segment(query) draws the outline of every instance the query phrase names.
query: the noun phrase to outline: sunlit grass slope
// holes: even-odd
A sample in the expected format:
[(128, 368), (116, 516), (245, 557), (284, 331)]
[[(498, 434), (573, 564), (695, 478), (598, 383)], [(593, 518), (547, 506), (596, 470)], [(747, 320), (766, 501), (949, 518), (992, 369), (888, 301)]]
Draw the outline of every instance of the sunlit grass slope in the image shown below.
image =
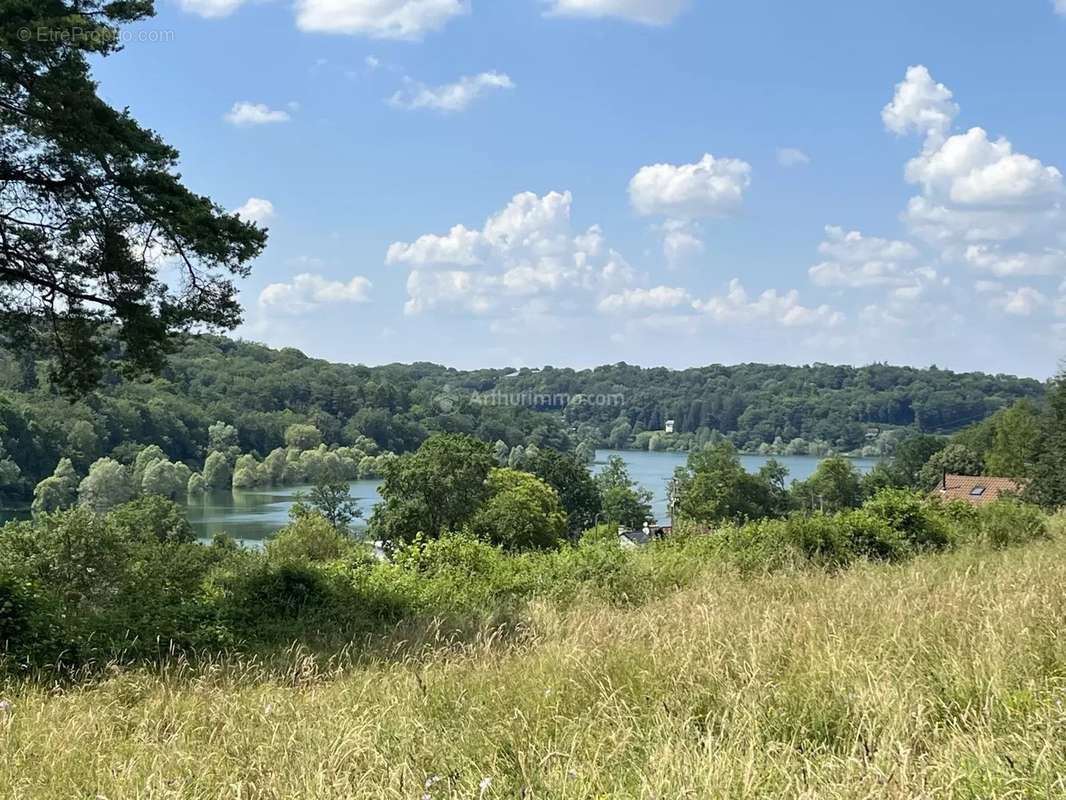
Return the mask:
[(1066, 542), (1061, 538), (1003, 552), (960, 552), (893, 567), (861, 566), (840, 574), (804, 573), (752, 578), (712, 570), (689, 588), (635, 610), (586, 603), (564, 613), (544, 604), (529, 611), (527, 628), (504, 637), (487, 632), (474, 644), (447, 647), (432, 641), (380, 649), (381, 657), (333, 666), (293, 652), (285, 666), (238, 662), (120, 673), (77, 689), (8, 685), (3, 696), (12, 705), (0, 715), (0, 798), (308, 798), (696, 798), (1038, 798), (1066, 796)]

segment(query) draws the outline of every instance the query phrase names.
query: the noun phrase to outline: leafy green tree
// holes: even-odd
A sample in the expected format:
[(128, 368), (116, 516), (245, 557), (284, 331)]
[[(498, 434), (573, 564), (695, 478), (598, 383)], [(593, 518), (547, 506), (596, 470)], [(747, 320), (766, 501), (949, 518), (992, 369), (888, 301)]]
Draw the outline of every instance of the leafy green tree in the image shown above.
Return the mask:
[(507, 464), (511, 469), (521, 469), (525, 468), (526, 462), (526, 458), (525, 447), (521, 445), (516, 445), (510, 452)]
[(1049, 397), (1049, 408), (1042, 425), (1042, 450), (1030, 472), (1032, 477), (1025, 492), (1026, 496), (1048, 509), (1066, 508), (1066, 372), (1059, 375), (1052, 387)]
[(315, 426), (306, 424), (297, 424), (289, 427), (285, 433), (285, 441), (287, 447), (301, 451), (307, 451), (317, 449), (324, 441), (321, 433)]
[(792, 492), (797, 506), (833, 513), (860, 506), (863, 499), (862, 479), (850, 460), (841, 456), (835, 456), (821, 461), (812, 476), (805, 481), (793, 483)]
[(132, 500), (137, 494), (130, 469), (110, 458), (103, 458), (98, 460), (91, 466), (87, 477), (82, 480), (78, 489), (79, 504), (98, 513), (105, 512)]
[(4, 444), (0, 441), (0, 494), (14, 494), (18, 491), (22, 476), (22, 471), (18, 464), (9, 456)]
[(1026, 478), (1038, 460), (1043, 444), (1042, 420), (1037, 409), (1031, 401), (1021, 400), (993, 417), (994, 432), (992, 445), (985, 457), (985, 468), (989, 475), (1014, 478)]
[[(178, 153), (124, 112), (111, 108), (97, 94), (88, 62), (120, 50), (119, 25), (145, 19), (154, 13), (152, 0), (0, 0), (0, 132), (0, 279), (4, 328), (23, 342), (47, 341), (53, 358), (52, 382), (79, 394), (98, 383), (105, 361), (132, 371), (159, 370), (174, 333), (197, 325), (224, 330), (236, 326), (241, 316), (233, 278), (247, 276), (250, 263), (265, 247), (266, 233), (184, 188), (176, 172)], [(119, 338), (122, 347), (111, 350), (99, 333), (106, 328)], [(165, 282), (159, 273), (165, 263), (176, 271)]]
[(779, 469), (773, 468), (764, 474), (752, 475), (745, 470), (732, 444), (727, 442), (690, 454), (687, 468), (680, 471), (676, 478), (678, 482), (678, 511), (683, 518), (702, 523), (754, 520), (778, 515), (781, 510), (783, 480)]
[(208, 427), (208, 452), (215, 452), (228, 453), (239, 450), (239, 434), (237, 428), (222, 421), (218, 421)]
[(77, 503), (78, 497), (78, 477), (70, 459), (62, 458), (57, 466), (52, 476), (40, 482), (35, 488), (32, 509), (33, 514), (49, 513), (73, 507)]
[(631, 426), (628, 420), (619, 418), (612, 426), (608, 434), (607, 439), (608, 445), (613, 449), (624, 449), (627, 445), (632, 434)]
[(183, 465), (174, 464), (168, 460), (152, 461), (145, 470), (141, 482), (141, 493), (146, 496), (156, 496), (172, 500), (177, 500), (187, 495), (188, 480), (190, 476), (188, 468)]
[(157, 445), (152, 444), (139, 451), (133, 462), (132, 473), (132, 478), (135, 485), (140, 486), (148, 467), (157, 462), (164, 462), (168, 460), (166, 453)]
[(488, 444), (462, 434), (436, 434), (425, 441), (417, 452), (401, 457), (385, 466), (383, 483), (380, 490), (383, 500), (375, 509), (371, 519), (371, 528), (377, 538), (397, 543), (411, 541), (420, 533), (436, 539), (445, 531), (458, 531), (472, 518), (489, 494), (486, 480), (496, 464), (492, 450)]
[(178, 543), (192, 544), (196, 539), (183, 510), (171, 500), (158, 494), (153, 494), (125, 503), (111, 510), (107, 517), (109, 528), (119, 533), (124, 540), (131, 541)]
[(602, 512), (605, 521), (629, 528), (640, 528), (646, 522), (652, 519), (651, 507), (652, 493), (631, 479), (624, 461), (621, 457), (611, 456), (605, 468), (595, 478), (596, 486), (602, 499)]
[(294, 520), (313, 515), (322, 516), (334, 529), (347, 533), (355, 520), (363, 516), (356, 499), (351, 496), (349, 482), (343, 479), (326, 475), (322, 477), (312, 488), (307, 496), (298, 498), (290, 513)]
[(245, 454), (238, 457), (233, 472), (232, 487), (236, 489), (246, 489), (261, 485), (262, 481), (260, 464), (253, 455)]
[(603, 509), (603, 501), (599, 487), (586, 466), (575, 456), (548, 449), (541, 449), (527, 465), (527, 470), (552, 487), (558, 494), (568, 519), (568, 529), (572, 532), (584, 531), (594, 526), (597, 516)]
[(494, 455), (498, 464), (502, 466), (507, 464), (510, 450), (507, 444), (501, 440), (496, 440), (494, 447)]
[(891, 468), (895, 476), (896, 484), (903, 487), (921, 487), (924, 481), (921, 471), (929, 461), (932, 456), (947, 446), (947, 441), (943, 438), (921, 434), (910, 437), (899, 444), (892, 460)]
[(305, 564), (309, 562), (314, 563), (322, 563), (344, 559), (354, 555), (356, 545), (344, 530), (333, 524), (319, 514), (309, 513), (296, 516), (291, 522), (267, 543), (266, 550), (269, 559), (279, 563)]
[(549, 485), (532, 474), (506, 468), (493, 469), (488, 480), (489, 497), (470, 523), (470, 529), (478, 537), (509, 550), (543, 549), (553, 547), (564, 538), (567, 528), (567, 519), (557, 492)]
[(588, 440), (584, 440), (579, 443), (574, 452), (575, 458), (583, 464), (589, 465), (595, 462), (595, 444)]
[(978, 454), (966, 446), (955, 443), (951, 443), (933, 455), (919, 473), (919, 488), (928, 490), (936, 486), (943, 478), (944, 474), (950, 474), (974, 476), (982, 475), (984, 471), (984, 463)]
[(900, 481), (900, 474), (888, 463), (882, 462), (877, 464), (868, 472), (861, 477), (862, 492), (864, 497), (872, 497), (883, 489), (894, 488), (904, 488), (908, 485)]
[(202, 475), (205, 487), (212, 491), (223, 491), (231, 489), (233, 484), (233, 473), (231, 461), (226, 454), (216, 451), (210, 453), (206, 459)]
[(100, 455), (100, 444), (99, 439), (91, 423), (85, 420), (77, 420), (72, 425), (67, 435), (67, 445), (70, 451), (72, 460), (78, 461), (82, 468), (85, 468)]
[(192, 473), (188, 481), (186, 492), (188, 497), (193, 498), (200, 498), (206, 493), (206, 485), (202, 474), (198, 473)]

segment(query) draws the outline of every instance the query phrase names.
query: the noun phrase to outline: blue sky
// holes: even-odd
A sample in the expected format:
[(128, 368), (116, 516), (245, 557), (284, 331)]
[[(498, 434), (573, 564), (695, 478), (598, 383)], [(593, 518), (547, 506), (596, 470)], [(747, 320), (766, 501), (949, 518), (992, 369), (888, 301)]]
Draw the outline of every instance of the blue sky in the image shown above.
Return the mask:
[(862, 363), (884, 361), (1049, 377), (1066, 351), (1066, 87), (1066, 0), (878, 3), (660, 0), (157, 0), (158, 16), (131, 31), (124, 51), (96, 65), (102, 93), (179, 148), (188, 186), (270, 227), (270, 245), (241, 289), (247, 318), (238, 335), (332, 359), (365, 363), (428, 360), (459, 366), (584, 366), (621, 361), (674, 367), (740, 361)]

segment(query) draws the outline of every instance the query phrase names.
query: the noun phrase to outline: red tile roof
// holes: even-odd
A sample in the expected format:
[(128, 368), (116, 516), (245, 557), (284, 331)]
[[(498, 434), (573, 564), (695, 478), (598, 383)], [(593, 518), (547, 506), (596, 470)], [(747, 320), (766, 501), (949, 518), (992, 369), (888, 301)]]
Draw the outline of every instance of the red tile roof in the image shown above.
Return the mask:
[(981, 505), (993, 502), (1002, 496), (1020, 494), (1025, 485), (1011, 479), (998, 477), (983, 477), (952, 475), (945, 476), (941, 483), (934, 489), (933, 494), (945, 500), (961, 500), (976, 505)]

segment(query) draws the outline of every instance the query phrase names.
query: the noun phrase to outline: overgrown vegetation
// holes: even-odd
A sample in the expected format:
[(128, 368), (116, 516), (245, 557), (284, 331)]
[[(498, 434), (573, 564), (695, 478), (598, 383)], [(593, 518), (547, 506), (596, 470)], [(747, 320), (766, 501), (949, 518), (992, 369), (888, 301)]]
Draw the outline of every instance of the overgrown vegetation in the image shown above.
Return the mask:
[[(764, 571), (754, 543), (731, 542), (730, 553), (749, 555), (748, 575), (712, 558), (709, 539), (691, 539), (629, 555), (597, 547), (515, 558), (461, 537), (415, 547), (377, 576), (398, 597), (418, 597), (429, 608), (497, 608), (522, 575), (557, 573), (549, 583), (522, 592), (537, 599), (509, 618), (487, 615), (463, 630), (446, 621), (409, 623), (361, 648), (323, 655), (302, 646), (263, 657), (168, 658), (164, 666), (105, 672), (96, 680), (64, 687), (48, 679), (0, 681), (0, 796), (34, 798), (176, 796), (197, 800), (226, 796), (327, 800), (547, 798), (757, 797), (912, 798), (1058, 797), (1066, 791), (1062, 704), (1066, 658), (1060, 623), (1066, 612), (1066, 539), (1002, 551), (974, 547), (901, 565), (857, 564), (849, 570)], [(311, 621), (310, 606), (282, 602), (295, 595), (272, 590), (305, 585), (281, 568), (288, 555), (276, 552), (246, 572), (244, 598)], [(796, 530), (800, 543), (820, 539)], [(321, 561), (314, 574), (335, 572)]]
[(592, 530), (575, 545), (565, 542), (566, 514), (553, 489), (532, 475), (494, 467), (485, 484), (486, 496), (466, 514), (438, 522), (442, 526), (395, 538), (392, 561), (379, 561), (341, 525), (303, 504), (291, 523), (262, 551), (245, 550), (223, 537), (206, 546), (195, 542), (179, 508), (161, 497), (138, 499), (103, 515), (81, 507), (0, 528), (0, 605), (4, 610), (2, 653), (6, 670), (166, 658), (178, 652), (233, 650), (252, 653), (282, 649), (297, 641), (327, 651), (420, 619), (437, 618), (458, 629), (511, 619), (540, 598), (565, 606), (587, 595), (625, 605), (643, 602), (690, 582), (709, 565), (730, 565), (749, 574), (807, 566), (836, 570), (862, 560), (899, 562), (920, 554), (969, 546), (999, 548), (1046, 537), (1049, 523), (1042, 513), (1017, 501), (1004, 501), (979, 509), (941, 504), (902, 490), (883, 490), (857, 510), (723, 523), (710, 530), (691, 524), (678, 529), (672, 539), (638, 555), (622, 550), (610, 527)]

